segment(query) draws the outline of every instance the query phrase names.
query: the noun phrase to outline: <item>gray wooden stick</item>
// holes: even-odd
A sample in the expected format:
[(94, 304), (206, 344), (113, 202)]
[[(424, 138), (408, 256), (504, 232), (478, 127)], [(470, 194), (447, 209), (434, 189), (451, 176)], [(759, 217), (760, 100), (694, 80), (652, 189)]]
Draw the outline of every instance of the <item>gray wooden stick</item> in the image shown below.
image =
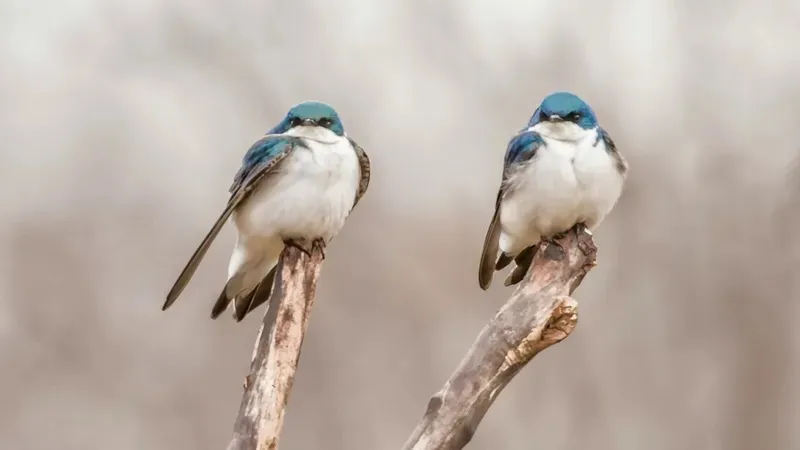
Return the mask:
[(314, 248), (310, 256), (296, 248), (287, 246), (281, 257), (270, 303), (259, 332), (252, 358), (250, 373), (246, 379), (245, 390), (234, 428), (234, 435), (227, 450), (276, 450), (284, 418), (284, 412), (287, 405), (299, 361), (301, 349), (315, 295), (316, 285), (324, 256), (321, 250)]

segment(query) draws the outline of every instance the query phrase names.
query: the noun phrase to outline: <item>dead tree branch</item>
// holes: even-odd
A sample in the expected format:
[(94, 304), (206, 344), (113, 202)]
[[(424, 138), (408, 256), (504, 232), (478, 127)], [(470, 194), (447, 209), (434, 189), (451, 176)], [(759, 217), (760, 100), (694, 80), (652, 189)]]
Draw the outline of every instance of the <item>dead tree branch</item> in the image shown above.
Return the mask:
[(596, 248), (589, 233), (572, 228), (556, 245), (544, 243), (536, 254), (529, 273), (507, 302), (484, 328), (459, 366), (441, 390), (430, 399), (426, 412), (403, 448), (407, 450), (444, 450), (461, 449), (468, 444), (482, 419), (501, 391), (536, 354), (566, 338), (577, 324), (577, 302), (569, 296), (595, 264)]
[(302, 345), (315, 295), (316, 285), (324, 257), (323, 251), (315, 247), (311, 251), (311, 256), (296, 248), (287, 246), (281, 257), (270, 303), (259, 332), (252, 359), (250, 373), (245, 382), (245, 390), (234, 428), (234, 437), (226, 449), (231, 450), (276, 450), (293, 381), (298, 364)]

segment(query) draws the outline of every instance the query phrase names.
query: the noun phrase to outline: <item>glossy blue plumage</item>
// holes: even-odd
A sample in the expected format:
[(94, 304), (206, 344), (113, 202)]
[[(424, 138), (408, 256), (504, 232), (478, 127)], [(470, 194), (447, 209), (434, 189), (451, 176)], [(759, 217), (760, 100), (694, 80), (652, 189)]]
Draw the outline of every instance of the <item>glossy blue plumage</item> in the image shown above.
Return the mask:
[[(322, 126), (329, 129), (338, 136), (344, 136), (344, 130), (343, 124), (337, 112), (330, 106), (321, 102), (308, 101), (297, 105), (290, 109), (284, 119), (269, 131), (268, 134), (281, 134), (298, 125), (298, 121), (305, 121)], [(326, 120), (331, 123), (327, 126), (320, 123)]]
[(544, 143), (542, 136), (538, 133), (534, 131), (523, 131), (512, 138), (507, 147), (504, 162), (504, 168), (508, 169), (514, 165), (522, 163), (529, 160), (535, 156), (536, 152)]
[(573, 121), (583, 129), (591, 129), (598, 126), (598, 121), (594, 112), (588, 104), (574, 94), (566, 92), (557, 92), (547, 96), (540, 105), (534, 112), (529, 121), (527, 127), (530, 128), (552, 116), (558, 117), (564, 120), (570, 120), (570, 115), (577, 114), (579, 118)]
[(246, 153), (242, 160), (242, 165), (239, 170), (235, 175), (230, 191), (233, 192), (241, 186), (253, 170), (260, 165), (267, 164), (279, 157), (289, 152), (296, 146), (300, 146), (304, 145), (301, 139), (293, 136), (279, 135), (267, 135), (254, 143)]

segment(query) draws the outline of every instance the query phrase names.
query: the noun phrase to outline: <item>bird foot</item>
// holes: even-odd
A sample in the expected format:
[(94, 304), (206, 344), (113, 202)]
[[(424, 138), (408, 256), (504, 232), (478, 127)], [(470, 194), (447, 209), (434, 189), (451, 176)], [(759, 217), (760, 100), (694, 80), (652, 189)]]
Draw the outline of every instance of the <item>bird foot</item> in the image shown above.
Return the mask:
[(317, 250), (319, 251), (322, 256), (323, 261), (326, 257), (326, 255), (325, 250), (327, 245), (324, 240), (325, 239), (319, 238), (312, 240), (312, 250), (316, 249)]
[(549, 245), (555, 246), (559, 248), (562, 252), (564, 249), (562, 245), (558, 241), (566, 237), (567, 232), (561, 232), (551, 236), (541, 239)]
[(592, 233), (584, 222), (581, 222), (575, 225), (576, 233), (579, 235), (583, 233), (585, 233), (589, 235), (589, 236), (593, 236), (593, 233)]
[(312, 257), (312, 252), (318, 249), (322, 256), (322, 259), (325, 259), (325, 249), (326, 245), (324, 240), (321, 238), (316, 238), (311, 241), (310, 247), (306, 245), (308, 241), (301, 241), (293, 239), (284, 240), (284, 244), (289, 247), (293, 247), (301, 251), (310, 257)]
[[(564, 247), (560, 244), (560, 240), (564, 239), (571, 230), (567, 230), (567, 231), (555, 234), (549, 237), (541, 239), (542, 241), (557, 247), (564, 252)], [(589, 236), (593, 236), (592, 232), (589, 229), (584, 222), (580, 222), (575, 224), (573, 228), (575, 229), (577, 235), (584, 233), (588, 234)]]
[[(551, 244), (556, 245), (564, 249), (557, 241), (558, 241), (566, 237), (571, 230), (571, 229), (566, 231), (554, 234), (548, 238), (542, 239), (542, 240)], [(586, 233), (592, 236), (592, 234), (584, 222), (579, 222), (573, 227), (578, 235)]]
[(561, 252), (565, 251), (564, 247), (559, 243), (556, 237), (549, 237), (541, 240), (546, 243), (550, 248), (550, 246), (558, 248)]
[(304, 253), (310, 257), (312, 249), (306, 248), (305, 242), (293, 239), (284, 240), (284, 245), (288, 247), (292, 247), (297, 249)]

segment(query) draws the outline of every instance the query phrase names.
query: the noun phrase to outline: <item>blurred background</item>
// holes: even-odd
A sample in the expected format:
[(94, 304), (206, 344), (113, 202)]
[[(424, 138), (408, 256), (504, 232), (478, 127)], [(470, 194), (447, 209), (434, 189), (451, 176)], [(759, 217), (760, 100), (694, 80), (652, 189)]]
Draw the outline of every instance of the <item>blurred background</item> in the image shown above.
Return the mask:
[(314, 98), (336, 106), (350, 135), (368, 151), (374, 168), (371, 188), (329, 250), (281, 441), (281, 449), (398, 449), (486, 322), (510, 294), (499, 273), (488, 294), (477, 287), (477, 263), (501, 174), (504, 146), (549, 91), (571, 90), (589, 102), (631, 165), (624, 197), (598, 230), (599, 263), (575, 294), (581, 305), (580, 324), (570, 338), (536, 358), (502, 394), (477, 431), (470, 449), (721, 450), (800, 449), (798, 293), (800, 202), (797, 125), (800, 120), (800, 3), (788, 0), (768, 3), (623, 0), (590, 3), (498, 0), (265, 1), (155, 0), (0, 0), (0, 179), (3, 184), (0, 265), (0, 448), (11, 450), (89, 449), (208, 450), (224, 448), (230, 438), (263, 309), (238, 325), (227, 314), (215, 322), (207, 317), (225, 277), (235, 232), (227, 226), (177, 305), (161, 313), (165, 293), (228, 199), (227, 189), (246, 149), (298, 102)]

